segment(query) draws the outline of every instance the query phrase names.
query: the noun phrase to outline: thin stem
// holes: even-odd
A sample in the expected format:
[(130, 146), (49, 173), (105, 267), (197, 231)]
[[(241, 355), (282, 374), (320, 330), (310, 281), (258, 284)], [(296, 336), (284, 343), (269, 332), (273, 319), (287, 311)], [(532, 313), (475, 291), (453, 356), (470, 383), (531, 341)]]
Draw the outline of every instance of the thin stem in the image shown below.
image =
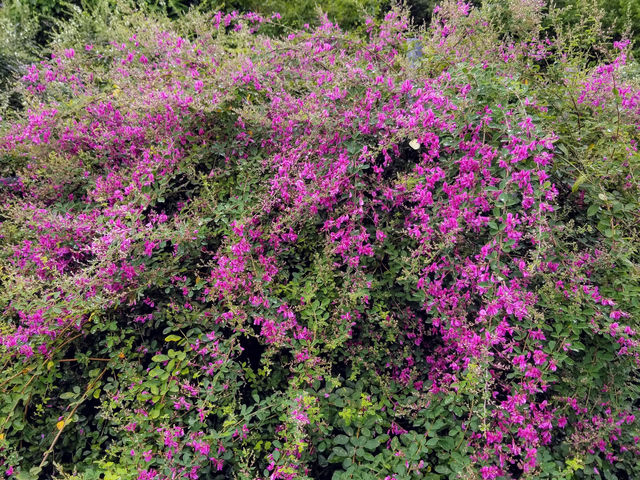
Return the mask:
[(53, 440), (51, 444), (43, 456), (41, 463), (39, 464), (39, 468), (43, 467), (49, 455), (52, 453), (55, 446), (61, 435), (64, 428), (67, 424), (70, 418), (72, 418), (76, 411), (86, 398), (88, 394), (108, 369), (108, 365), (102, 371), (88, 386), (80, 400), (76, 404), (72, 410), (69, 414), (64, 420), (56, 435)]

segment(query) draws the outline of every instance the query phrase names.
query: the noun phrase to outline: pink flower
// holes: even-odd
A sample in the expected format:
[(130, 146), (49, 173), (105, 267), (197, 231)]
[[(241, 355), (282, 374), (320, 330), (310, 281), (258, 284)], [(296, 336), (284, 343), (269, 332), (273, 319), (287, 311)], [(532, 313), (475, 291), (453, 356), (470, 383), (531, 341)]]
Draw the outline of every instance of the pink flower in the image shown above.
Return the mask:
[(150, 258), (153, 254), (153, 250), (157, 244), (159, 242), (155, 242), (147, 240), (144, 245), (144, 253)]

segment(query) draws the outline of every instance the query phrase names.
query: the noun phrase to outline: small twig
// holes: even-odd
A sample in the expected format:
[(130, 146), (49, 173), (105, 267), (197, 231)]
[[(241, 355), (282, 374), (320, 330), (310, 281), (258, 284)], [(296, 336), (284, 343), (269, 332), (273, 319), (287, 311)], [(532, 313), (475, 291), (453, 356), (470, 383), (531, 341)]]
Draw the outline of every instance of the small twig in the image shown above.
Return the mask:
[[(105, 361), (107, 362), (112, 360), (113, 359), (107, 358), (103, 358), (91, 357), (86, 358), (91, 361)], [(70, 358), (68, 359), (61, 359), (57, 361), (59, 362), (74, 362), (79, 360), (75, 358)]]
[[(17, 373), (6, 379), (1, 382), (0, 383), (0, 387), (1, 387), (8, 383), (15, 378), (23, 374), (30, 372), (34, 367), (26, 367), (22, 369)], [(5, 392), (7, 391), (3, 391), (3, 393)]]
[(78, 408), (82, 404), (93, 387), (100, 379), (104, 374), (107, 371), (108, 367), (105, 367), (102, 371), (91, 383), (87, 388), (85, 392), (81, 398), (69, 414), (64, 420), (56, 435), (51, 444), (45, 453), (41, 462), (39, 465), (39, 469), (43, 467), (48, 457), (52, 452), (64, 428), (69, 420), (75, 413)]

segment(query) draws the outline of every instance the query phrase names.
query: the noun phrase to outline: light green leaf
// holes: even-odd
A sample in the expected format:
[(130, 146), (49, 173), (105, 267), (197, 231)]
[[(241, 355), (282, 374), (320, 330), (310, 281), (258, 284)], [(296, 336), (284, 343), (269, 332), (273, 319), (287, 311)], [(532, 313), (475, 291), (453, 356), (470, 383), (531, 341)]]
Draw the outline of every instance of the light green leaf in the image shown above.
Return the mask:
[(585, 174), (581, 174), (576, 180), (573, 185), (572, 188), (572, 193), (575, 193), (583, 183), (587, 180), (587, 176)]

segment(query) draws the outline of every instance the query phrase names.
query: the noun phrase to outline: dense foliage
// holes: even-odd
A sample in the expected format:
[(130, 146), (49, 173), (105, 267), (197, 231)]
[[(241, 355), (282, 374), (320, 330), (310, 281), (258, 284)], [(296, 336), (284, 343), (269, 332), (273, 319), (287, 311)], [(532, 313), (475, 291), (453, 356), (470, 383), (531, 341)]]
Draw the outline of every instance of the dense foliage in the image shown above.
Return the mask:
[(5, 108), (0, 143), (2, 206), (0, 213), (0, 351), (0, 466), (7, 478), (152, 479), (201, 478), (276, 479), (635, 478), (640, 475), (639, 378), (640, 259), (638, 236), (640, 209), (640, 78), (627, 41), (608, 38), (597, 11), (567, 23), (564, 10), (546, 9), (541, 1), (488, 2), (480, 8), (450, 0), (437, 7), (429, 30), (414, 30), (400, 10), (364, 22), (365, 37), (343, 31), (326, 17), (320, 24), (273, 37), (279, 15), (192, 12), (175, 22), (138, 13), (114, 19), (106, 32), (79, 26), (59, 37), (50, 59), (29, 66), (17, 92), (25, 110)]

